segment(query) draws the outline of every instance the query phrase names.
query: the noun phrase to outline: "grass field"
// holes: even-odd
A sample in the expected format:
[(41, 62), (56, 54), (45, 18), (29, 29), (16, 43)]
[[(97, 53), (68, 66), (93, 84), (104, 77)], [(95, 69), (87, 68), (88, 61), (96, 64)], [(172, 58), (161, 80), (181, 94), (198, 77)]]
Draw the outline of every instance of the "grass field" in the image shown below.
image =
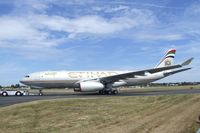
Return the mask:
[(108, 133), (112, 132), (117, 133), (193, 133), (197, 130), (198, 126), (196, 122), (197, 118), (200, 114), (200, 95), (175, 95), (171, 96), (154, 96), (136, 97), (138, 96), (130, 97), (117, 97), (95, 98), (83, 99), (85, 98), (75, 99), (66, 99), (37, 101), (29, 103), (18, 104), (6, 107), (1, 107), (0, 110), (0, 132), (13, 133), (13, 132), (20, 133), (26, 132), (39, 133), (59, 132), (68, 133), (70, 132), (75, 133)]

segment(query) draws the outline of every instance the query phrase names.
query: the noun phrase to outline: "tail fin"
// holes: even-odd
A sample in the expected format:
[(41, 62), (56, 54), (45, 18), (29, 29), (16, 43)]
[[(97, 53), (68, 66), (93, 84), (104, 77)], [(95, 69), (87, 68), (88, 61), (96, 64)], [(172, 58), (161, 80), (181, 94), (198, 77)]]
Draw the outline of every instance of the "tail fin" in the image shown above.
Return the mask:
[(174, 61), (174, 59), (176, 51), (175, 49), (169, 49), (166, 53), (166, 54), (161, 60), (156, 67), (157, 68), (162, 67), (169, 66), (173, 65)]

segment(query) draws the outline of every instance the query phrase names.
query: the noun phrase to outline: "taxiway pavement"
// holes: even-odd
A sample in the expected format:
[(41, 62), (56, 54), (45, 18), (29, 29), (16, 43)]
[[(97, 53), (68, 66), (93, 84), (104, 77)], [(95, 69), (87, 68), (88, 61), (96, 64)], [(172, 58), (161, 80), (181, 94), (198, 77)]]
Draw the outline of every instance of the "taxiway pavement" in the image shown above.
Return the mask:
[(65, 94), (50, 94), (42, 96), (8, 96), (6, 97), (0, 96), (0, 107), (8, 106), (11, 105), (19, 103), (29, 102), (39, 100), (48, 100), (52, 99), (69, 98), (87, 98), (104, 97), (110, 97), (127, 96), (149, 96), (166, 95), (184, 94), (200, 94), (200, 89), (189, 89), (185, 90), (186, 89), (182, 90), (162, 90), (150, 91), (132, 92), (119, 92), (119, 94), (117, 95), (101, 95), (94, 93), (87, 93), (79, 94), (81, 93)]

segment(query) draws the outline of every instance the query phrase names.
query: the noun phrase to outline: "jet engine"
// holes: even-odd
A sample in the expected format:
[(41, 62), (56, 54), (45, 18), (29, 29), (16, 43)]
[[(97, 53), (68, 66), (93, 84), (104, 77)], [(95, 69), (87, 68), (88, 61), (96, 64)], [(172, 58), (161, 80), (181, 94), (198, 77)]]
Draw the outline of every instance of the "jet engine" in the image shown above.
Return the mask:
[(104, 87), (105, 86), (101, 83), (97, 81), (86, 81), (84, 82), (80, 82), (79, 84), (79, 88), (74, 89), (74, 91), (85, 92), (89, 92), (102, 90)]

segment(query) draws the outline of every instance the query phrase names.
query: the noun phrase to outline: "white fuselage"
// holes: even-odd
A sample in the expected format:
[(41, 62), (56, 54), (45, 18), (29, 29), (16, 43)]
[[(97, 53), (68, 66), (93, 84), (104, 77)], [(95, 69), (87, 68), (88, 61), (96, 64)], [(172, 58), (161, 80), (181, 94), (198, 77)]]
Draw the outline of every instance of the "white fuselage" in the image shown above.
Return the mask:
[[(20, 82), (26, 85), (34, 87), (51, 88), (75, 88), (79, 87), (79, 84), (78, 83), (82, 81), (87, 80), (104, 77), (106, 77), (119, 74), (130, 72), (131, 71), (46, 71), (44, 72), (38, 72), (30, 74), (24, 77)], [(146, 73), (146, 74), (142, 76), (136, 75), (135, 77), (122, 80), (121, 80), (118, 82), (114, 82), (112, 86), (114, 87), (125, 86), (131, 86), (135, 85), (146, 84), (160, 79), (165, 77), (164, 74), (164, 72), (153, 73), (155, 74)]]

